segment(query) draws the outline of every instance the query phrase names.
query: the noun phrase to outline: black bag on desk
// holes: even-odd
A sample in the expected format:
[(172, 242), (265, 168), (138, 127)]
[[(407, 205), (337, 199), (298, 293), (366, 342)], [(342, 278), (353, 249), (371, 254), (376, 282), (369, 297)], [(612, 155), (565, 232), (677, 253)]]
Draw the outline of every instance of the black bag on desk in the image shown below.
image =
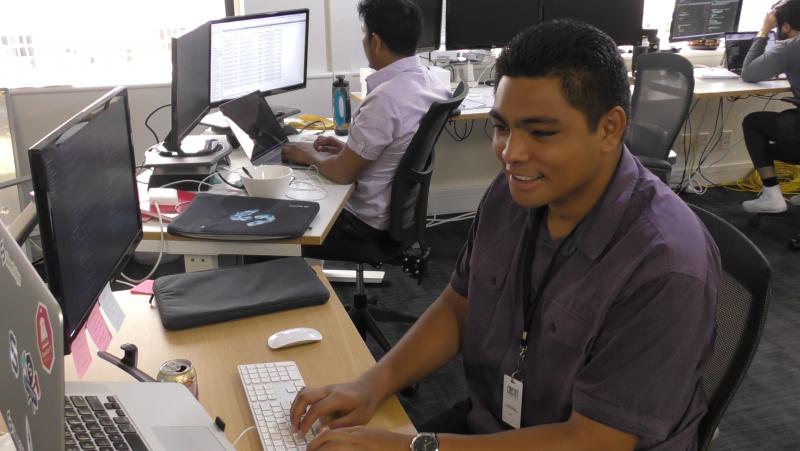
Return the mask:
[(167, 231), (172, 234), (199, 238), (233, 240), (253, 240), (293, 238), (303, 235), (319, 210), (319, 204), (312, 202), (274, 199), (204, 193), (199, 193), (190, 204), (187, 209), (168, 225)]
[(159, 277), (154, 284), (154, 293), (163, 326), (169, 330), (178, 330), (267, 313), (322, 304), (328, 301), (330, 294), (314, 272), (301, 257), (289, 257), (244, 266)]

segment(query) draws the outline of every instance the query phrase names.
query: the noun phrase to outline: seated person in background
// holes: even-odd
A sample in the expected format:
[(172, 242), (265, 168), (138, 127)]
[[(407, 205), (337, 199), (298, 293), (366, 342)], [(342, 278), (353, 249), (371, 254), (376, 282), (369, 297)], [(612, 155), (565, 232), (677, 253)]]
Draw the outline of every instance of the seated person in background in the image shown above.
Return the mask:
[[(778, 213), (786, 211), (787, 207), (778, 182), (774, 164), (775, 160), (791, 163), (800, 163), (800, 109), (794, 108), (782, 112), (762, 111), (751, 113), (744, 118), (742, 126), (746, 146), (754, 165), (762, 180), (764, 189), (756, 199), (743, 202), (743, 209), (750, 213)], [(770, 79), (784, 72), (792, 88), (793, 96), (800, 99), (800, 24), (800, 0), (787, 0), (777, 5), (767, 14), (762, 28), (745, 58), (742, 73), (742, 80), (748, 82), (756, 82)], [(769, 31), (777, 27), (777, 42), (772, 50), (765, 52)]]
[[(504, 168), (485, 193), (449, 285), (394, 348), (355, 382), (301, 390), (291, 407), (291, 426), (304, 434), (317, 418), (328, 418), (325, 429), (307, 446), (309, 451), (335, 449), (395, 451), (414, 450), (468, 451), (475, 450), (695, 450), (698, 426), (706, 410), (701, 374), (710, 360), (715, 334), (715, 313), (721, 267), (718, 250), (703, 224), (679, 197), (638, 162), (623, 145), (630, 100), (626, 69), (613, 40), (595, 27), (572, 21), (552, 21), (530, 28), (514, 38), (497, 61), (493, 149)], [(418, 429), (439, 435), (405, 435), (363, 427), (382, 400), (434, 371), (461, 352), (470, 396)]]
[[(401, 159), (418, 128), (419, 123), (433, 102), (449, 99), (451, 95), (448, 87), (438, 81), (428, 68), (422, 65), (415, 52), (422, 28), (421, 15), (416, 5), (409, 0), (360, 0), (358, 11), (363, 23), (363, 47), (370, 67), (378, 71), (366, 78), (367, 94), (353, 115), (348, 142), (344, 144), (332, 137), (321, 137), (314, 143), (288, 145), (284, 147), (284, 159), (304, 164), (316, 165), (322, 175), (338, 183), (356, 183), (356, 188), (325, 242), (334, 241), (343, 234), (350, 238), (380, 240), (387, 235), (391, 184)], [(324, 246), (315, 246), (314, 251), (324, 257)]]

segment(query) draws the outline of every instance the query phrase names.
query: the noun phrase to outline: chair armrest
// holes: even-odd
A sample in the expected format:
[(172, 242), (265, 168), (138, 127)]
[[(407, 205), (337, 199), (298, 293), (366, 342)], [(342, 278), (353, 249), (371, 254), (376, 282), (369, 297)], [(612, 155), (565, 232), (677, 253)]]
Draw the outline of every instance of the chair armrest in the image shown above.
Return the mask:
[(779, 100), (789, 103), (790, 103), (797, 107), (800, 107), (800, 98), (792, 97), (784, 97)]
[(671, 171), (672, 165), (668, 161), (653, 157), (643, 156), (636, 156), (640, 161), (642, 165), (649, 169), (655, 169), (667, 171)]
[(461, 115), (461, 110), (458, 108), (452, 109), (448, 117), (449, 119), (453, 119)]

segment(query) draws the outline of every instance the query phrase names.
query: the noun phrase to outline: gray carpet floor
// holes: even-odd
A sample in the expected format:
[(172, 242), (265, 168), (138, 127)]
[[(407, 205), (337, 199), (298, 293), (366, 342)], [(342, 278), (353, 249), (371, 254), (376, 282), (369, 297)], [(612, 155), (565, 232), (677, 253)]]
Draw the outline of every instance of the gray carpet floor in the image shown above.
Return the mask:
[[(800, 279), (796, 275), (800, 270), (800, 252), (789, 252), (786, 247), (787, 241), (800, 231), (800, 208), (796, 208), (785, 215), (764, 218), (759, 228), (749, 227), (749, 216), (740, 209), (741, 201), (751, 198), (751, 194), (731, 192), (717, 187), (702, 196), (685, 196), (685, 200), (718, 214), (744, 232), (765, 254), (773, 268), (772, 296), (765, 330), (756, 356), (742, 385), (721, 422), (719, 438), (711, 446), (716, 451), (769, 450), (800, 450)], [(428, 237), (433, 249), (427, 277), (419, 284), (396, 267), (386, 264), (386, 282), (380, 286), (368, 286), (368, 292), (377, 298), (382, 306), (415, 315), (422, 313), (435, 299), (448, 282), (455, 261), (469, 229), (469, 220), (428, 229)], [(448, 406), (466, 397), (466, 385), (460, 359), (455, 359), (421, 382), (415, 396), (400, 398), (413, 422), (419, 425)], [(337, 284), (333, 286), (344, 303), (351, 303), (354, 285)], [(381, 326), (393, 343), (405, 332), (405, 326), (388, 324)], [(162, 265), (157, 275), (171, 274), (183, 271), (181, 260)], [(149, 268), (132, 263), (127, 270), (131, 276), (144, 275)], [(383, 355), (373, 340), (368, 340), (368, 346), (377, 360)]]

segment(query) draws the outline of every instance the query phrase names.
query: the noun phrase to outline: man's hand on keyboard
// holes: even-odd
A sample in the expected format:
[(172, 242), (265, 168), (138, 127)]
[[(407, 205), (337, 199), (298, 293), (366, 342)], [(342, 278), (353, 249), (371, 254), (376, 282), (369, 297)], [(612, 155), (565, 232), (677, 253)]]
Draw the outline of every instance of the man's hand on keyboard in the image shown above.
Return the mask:
[(314, 422), (318, 419), (328, 428), (333, 429), (364, 424), (370, 420), (376, 411), (381, 399), (374, 395), (374, 391), (367, 382), (360, 380), (352, 383), (331, 385), (320, 388), (305, 388), (300, 391), (292, 404), (290, 418), (293, 432), (299, 431), (302, 436), (306, 434)]
[(307, 445), (307, 451), (345, 450), (350, 451), (408, 451), (413, 435), (405, 435), (368, 427), (357, 426), (338, 429), (324, 429)]

